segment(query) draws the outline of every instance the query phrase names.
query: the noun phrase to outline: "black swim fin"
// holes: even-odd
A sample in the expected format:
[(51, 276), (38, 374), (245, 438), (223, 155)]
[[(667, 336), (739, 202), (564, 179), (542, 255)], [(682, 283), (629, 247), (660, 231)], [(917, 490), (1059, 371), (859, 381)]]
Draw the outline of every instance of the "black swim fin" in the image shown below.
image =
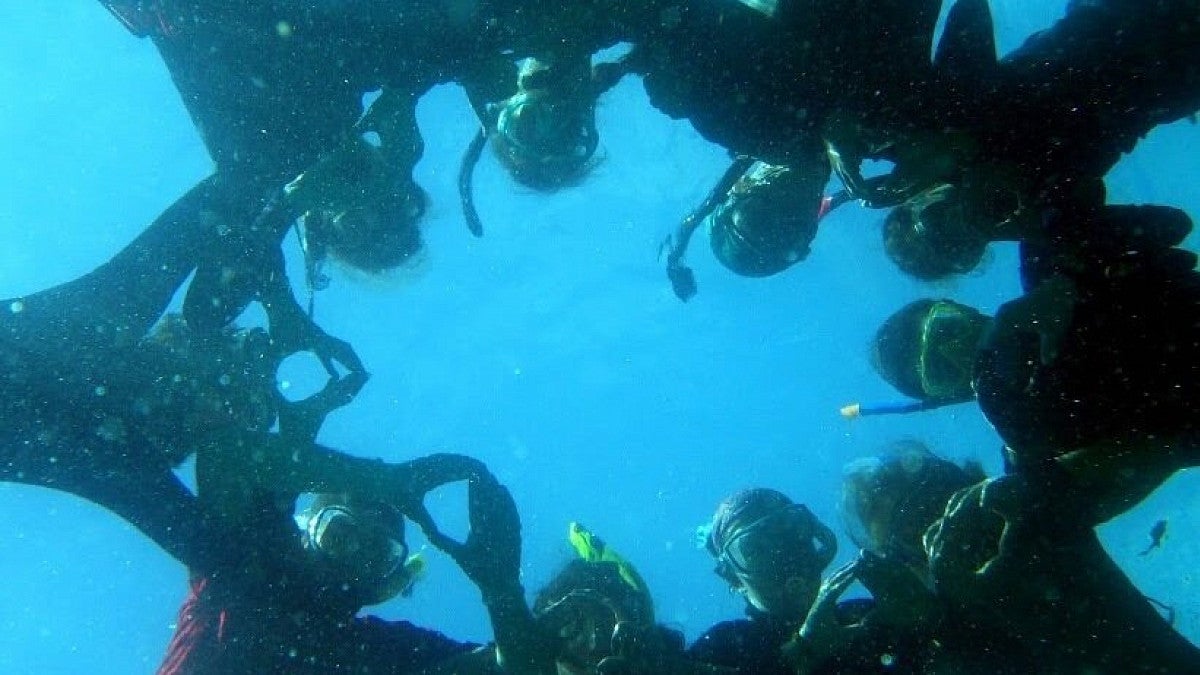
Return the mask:
[(934, 56), (934, 66), (958, 80), (972, 80), (984, 77), (994, 69), (997, 63), (997, 52), (993, 20), (987, 0), (957, 0), (949, 11), (945, 27)]

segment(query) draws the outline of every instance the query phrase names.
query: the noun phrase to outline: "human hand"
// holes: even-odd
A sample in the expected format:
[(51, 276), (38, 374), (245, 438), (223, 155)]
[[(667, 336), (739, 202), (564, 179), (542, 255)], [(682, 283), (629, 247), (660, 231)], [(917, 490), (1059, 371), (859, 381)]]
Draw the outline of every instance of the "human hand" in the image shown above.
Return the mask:
[(494, 594), (506, 594), (519, 587), (519, 572), (521, 551), (520, 520), (515, 503), (509, 491), (480, 463), (469, 477), (469, 514), (470, 530), (465, 541), (459, 542), (445, 535), (431, 521), (426, 533), (432, 543), (452, 557), (484, 594), (485, 600)]
[(476, 476), (487, 473), (487, 467), (477, 459), (465, 455), (450, 453), (436, 453), (397, 464), (380, 467), (383, 474), (383, 493), (380, 497), (394, 504), (429, 536), (433, 533), (442, 536), (424, 504), (424, 499), (428, 492), (447, 484), (471, 479)]
[(1008, 525), (1005, 518), (984, 503), (984, 489), (989, 480), (956, 492), (948, 501), (944, 515), (924, 533), (923, 542), (929, 563), (929, 569), (935, 587), (941, 597), (957, 605), (969, 605), (979, 603), (984, 589), (984, 572), (999, 559), (1001, 548), (1000, 542)]
[(907, 565), (878, 556), (868, 551), (862, 551), (856, 567), (856, 577), (871, 594), (875, 604), (861, 621), (863, 625), (896, 627), (907, 630), (935, 624), (940, 617), (940, 606), (931, 590)]
[(332, 336), (327, 333), (296, 305), (293, 311), (281, 309), (272, 311), (270, 316), (271, 326), (270, 333), (275, 347), (281, 359), (296, 353), (308, 351), (315, 355), (331, 378), (340, 378), (339, 365), (345, 370), (351, 373), (366, 373), (365, 366), (353, 348), (348, 342)]
[(1075, 283), (1064, 275), (1055, 275), (1039, 285), (1026, 295), (1001, 306), (984, 338), (984, 348), (996, 351), (1009, 351), (999, 349), (999, 343), (1010, 342), (1019, 334), (1038, 335), (1039, 363), (1044, 366), (1052, 364), (1056, 359), (1070, 327), (1078, 294)]
[(299, 401), (283, 403), (279, 410), (279, 423), (281, 435), (300, 442), (313, 442), (327, 415), (334, 410), (351, 402), (364, 386), (369, 378), (369, 374), (362, 370), (350, 372), (344, 376), (334, 374), (328, 379), (326, 384), (319, 392)]
[(861, 560), (854, 560), (839, 568), (822, 581), (816, 597), (797, 635), (781, 648), (785, 657), (799, 673), (808, 672), (828, 658), (835, 648), (845, 640), (852, 639), (856, 633), (862, 630), (862, 626), (843, 626), (838, 619), (837, 606), (842, 596), (854, 582)]

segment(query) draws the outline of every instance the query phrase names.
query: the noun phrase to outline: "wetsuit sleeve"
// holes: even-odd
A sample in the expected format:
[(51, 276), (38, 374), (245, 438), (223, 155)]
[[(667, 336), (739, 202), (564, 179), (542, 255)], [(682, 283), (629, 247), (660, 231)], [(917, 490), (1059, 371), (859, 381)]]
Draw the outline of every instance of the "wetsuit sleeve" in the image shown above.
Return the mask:
[(437, 631), (420, 627), (406, 621), (387, 621), (372, 615), (356, 619), (354, 631), (359, 653), (364, 655), (363, 672), (380, 673), (409, 673), (433, 666), (447, 659), (475, 650), (480, 644), (454, 640)]
[(784, 661), (782, 648), (787, 639), (791, 637), (784, 626), (771, 623), (741, 620), (718, 623), (700, 636), (686, 651), (686, 656), (691, 660), (710, 665), (733, 668), (739, 673), (759, 675), (791, 675), (792, 670)]
[(126, 443), (105, 440), (96, 435), (86, 446), (70, 444), (79, 441), (73, 436), (62, 437), (51, 430), (33, 427), (25, 430), (26, 435), (44, 440), (38, 443), (5, 442), (7, 449), (0, 457), (0, 480), (16, 482), (54, 489), (75, 495), (107, 509), (136, 527), (170, 555), (192, 568), (208, 569), (215, 547), (209, 545), (211, 533), (197, 505), (195, 497), (168, 467), (141, 465), (148, 453)]
[(1046, 176), (1064, 169), (1088, 175), (1102, 175), (1147, 132), (1157, 125), (1167, 123), (1195, 113), (1200, 104), (1200, 73), (1193, 66), (1200, 57), (1200, 41), (1195, 36), (1200, 27), (1200, 14), (1196, 0), (1164, 0), (1156, 3), (1137, 0), (1093, 0), (1071, 3), (1063, 19), (1029, 39), (1001, 61), (999, 83), (983, 110), (1005, 110), (993, 119), (988, 145), (1014, 155), (1015, 159)]
[(210, 178), (198, 184), (161, 214), (141, 235), (97, 269), (77, 279), (24, 297), (5, 300), (0, 315), (0, 338), (41, 359), (77, 359), (84, 354), (109, 350), (138, 341), (160, 317), (179, 288), (196, 266), (199, 258), (217, 235), (217, 229), (207, 214), (219, 192), (214, 179)]

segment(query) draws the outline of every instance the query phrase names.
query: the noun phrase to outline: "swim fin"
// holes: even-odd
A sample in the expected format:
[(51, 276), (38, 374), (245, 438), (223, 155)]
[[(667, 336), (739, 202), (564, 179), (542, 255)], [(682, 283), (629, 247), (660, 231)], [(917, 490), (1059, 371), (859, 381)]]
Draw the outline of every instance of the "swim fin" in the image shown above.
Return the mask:
[(949, 12), (943, 34), (938, 43), (934, 57), (934, 66), (957, 80), (973, 80), (984, 77), (993, 70), (997, 63), (997, 52), (993, 20), (987, 0), (957, 0)]

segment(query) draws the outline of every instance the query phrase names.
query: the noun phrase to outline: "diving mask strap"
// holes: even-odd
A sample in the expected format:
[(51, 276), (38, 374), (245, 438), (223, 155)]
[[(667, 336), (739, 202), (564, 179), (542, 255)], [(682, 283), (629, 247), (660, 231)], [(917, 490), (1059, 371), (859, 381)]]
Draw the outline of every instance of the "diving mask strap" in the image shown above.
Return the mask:
[(330, 278), (323, 270), (326, 257), (323, 245), (314, 244), (309, 234), (306, 219), (315, 216), (309, 213), (296, 220), (294, 226), (294, 230), (304, 258), (305, 278), (305, 286), (307, 297), (307, 305), (306, 310), (309, 318), (313, 320), (315, 313), (315, 293), (324, 290), (329, 286)]
[(350, 524), (356, 524), (357, 521), (351, 511), (343, 506), (337, 505), (329, 505), (322, 508), (308, 520), (306, 532), (310, 546), (315, 550), (325, 552), (321, 544), (323, 536), (328, 527), (335, 519), (344, 518), (349, 519)]
[(810, 537), (814, 544), (820, 571), (828, 566), (835, 556), (838, 548), (836, 536), (830, 528), (818, 520), (814, 514), (803, 504), (798, 504), (799, 511), (810, 533)]

